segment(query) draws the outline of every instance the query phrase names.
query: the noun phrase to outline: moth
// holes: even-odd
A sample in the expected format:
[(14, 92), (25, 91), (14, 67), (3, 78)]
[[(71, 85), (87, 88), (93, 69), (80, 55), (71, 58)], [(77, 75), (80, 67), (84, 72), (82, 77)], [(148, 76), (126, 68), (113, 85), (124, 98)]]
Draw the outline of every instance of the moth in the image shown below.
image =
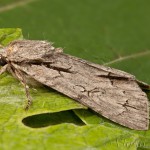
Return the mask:
[(31, 101), (28, 90), (26, 80), (26, 76), (27, 76), (71, 98), (79, 102), (88, 107), (99, 114), (115, 122), (132, 129), (139, 130), (147, 130), (149, 126), (149, 104), (147, 95), (141, 89), (150, 89), (150, 86), (143, 82), (139, 81), (132, 75), (123, 71), (100, 65), (66, 54), (64, 54), (62, 48), (54, 48), (51, 43), (46, 41), (30, 40), (18, 40), (11, 43), (0, 52), (0, 64), (3, 66), (0, 71), (0, 74), (6, 71), (6, 70), (19, 79), (25, 86), (26, 92), (28, 99), (28, 103), (27, 108), (31, 105)]

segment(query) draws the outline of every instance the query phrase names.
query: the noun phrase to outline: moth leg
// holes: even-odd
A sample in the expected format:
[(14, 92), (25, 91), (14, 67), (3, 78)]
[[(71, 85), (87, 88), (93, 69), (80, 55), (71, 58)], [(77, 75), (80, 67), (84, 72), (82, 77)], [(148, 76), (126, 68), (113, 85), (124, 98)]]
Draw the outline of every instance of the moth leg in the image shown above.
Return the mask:
[(8, 64), (7, 64), (1, 68), (0, 71), (0, 75), (7, 71)]
[(26, 84), (24, 85), (27, 98), (27, 103), (25, 107), (25, 110), (28, 110), (30, 107), (32, 103), (32, 101), (29, 90), (29, 86)]
[(25, 89), (25, 91), (27, 98), (27, 104), (25, 106), (25, 110), (28, 110), (30, 107), (32, 103), (32, 101), (29, 90), (29, 86), (27, 85), (23, 75), (20, 71), (16, 70), (15, 69), (15, 74), (19, 81), (21, 82)]
[(148, 85), (148, 84), (138, 80), (136, 80), (139, 86), (144, 90), (150, 90), (150, 85)]

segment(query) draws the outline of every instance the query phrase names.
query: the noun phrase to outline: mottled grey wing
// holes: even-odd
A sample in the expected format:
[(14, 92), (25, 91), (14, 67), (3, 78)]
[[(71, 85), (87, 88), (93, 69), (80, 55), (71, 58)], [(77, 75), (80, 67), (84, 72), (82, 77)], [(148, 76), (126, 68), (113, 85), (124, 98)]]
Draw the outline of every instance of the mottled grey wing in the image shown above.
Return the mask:
[(149, 121), (149, 111), (148, 100), (147, 96), (141, 89), (133, 76), (125, 72), (95, 64), (91, 63), (75, 57), (61, 53), (57, 53), (49, 58), (51, 60), (49, 64), (45, 57), (46, 63), (36, 64), (37, 63), (31, 64), (14, 64), (14, 66), (23, 71), (30, 76), (40, 82), (74, 99), (95, 111), (105, 117), (113, 121), (130, 128), (138, 130), (144, 130), (148, 129)]

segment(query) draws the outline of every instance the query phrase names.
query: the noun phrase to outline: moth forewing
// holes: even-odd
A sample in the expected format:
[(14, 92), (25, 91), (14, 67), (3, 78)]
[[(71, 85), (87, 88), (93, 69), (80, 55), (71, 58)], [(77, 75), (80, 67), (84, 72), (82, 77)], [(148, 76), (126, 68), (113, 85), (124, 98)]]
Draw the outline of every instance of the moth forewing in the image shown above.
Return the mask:
[(50, 44), (48, 42), (23, 40), (24, 41), (17, 41), (8, 47), (16, 47), (9, 52), (7, 47), (7, 53), (10, 55), (7, 55), (6, 60), (9, 61), (9, 65), (17, 70), (27, 74), (32, 78), (43, 84), (48, 86), (70, 97), (86, 106), (87, 106), (96, 112), (113, 121), (129, 128), (139, 130), (147, 130), (149, 125), (149, 114), (148, 99), (146, 94), (142, 91), (137, 82), (134, 76), (128, 73), (118, 70), (92, 63), (69, 55), (63, 53), (57, 50)]

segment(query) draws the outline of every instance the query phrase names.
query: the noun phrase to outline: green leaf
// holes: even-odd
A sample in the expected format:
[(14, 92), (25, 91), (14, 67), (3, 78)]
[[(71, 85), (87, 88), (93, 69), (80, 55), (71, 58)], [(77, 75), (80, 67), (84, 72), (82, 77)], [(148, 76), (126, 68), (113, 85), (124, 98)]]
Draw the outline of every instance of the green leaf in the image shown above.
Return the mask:
[[(119, 148), (121, 150), (135, 150), (138, 143), (138, 136), (125, 132), (116, 129), (112, 130), (109, 128), (102, 126), (98, 125), (94, 126), (83, 126), (81, 127), (70, 124), (62, 124), (46, 128), (32, 130), (18, 124), (18, 128), (16, 128), (16, 122), (11, 122), (15, 124), (13, 127), (12, 123), (9, 127), (9, 124), (5, 124), (5, 129), (7, 126), (7, 130), (5, 130), (1, 133), (2, 135), (1, 141), (4, 143), (0, 145), (0, 148), (6, 150), (11, 148), (12, 149), (41, 149), (39, 150), (48, 149), (52, 149), (69, 150), (73, 149), (77, 150), (86, 149), (91, 149), (95, 150), (99, 149), (108, 150), (115, 150)], [(4, 133), (10, 130), (12, 131), (8, 133)], [(9, 141), (9, 144), (7, 144), (7, 141)]]
[(4, 28), (2, 29), (0, 29), (0, 44), (4, 46), (5, 46), (12, 41), (18, 39), (23, 39), (22, 33), (21, 29), (17, 28), (12, 29), (14, 28), (6, 28), (8, 29)]
[[(150, 60), (149, 62), (150, 52), (147, 50), (150, 49), (150, 41), (149, 43), (150, 32), (149, 28), (150, 24), (149, 16), (150, 12), (149, 6), (150, 2), (145, 0), (141, 1), (135, 0), (114, 0), (116, 1), (108, 0), (104, 1), (96, 0), (76, 1), (78, 0), (34, 0), (21, 1), (15, 0), (12, 1), (8, 0), (0, 5), (0, 24), (4, 27), (20, 27), (23, 29), (24, 37), (27, 39), (31, 39), (46, 40), (54, 42), (56, 46), (65, 47), (64, 51), (75, 56), (89, 60), (96, 63), (108, 65), (128, 72), (134, 75), (139, 79), (148, 83), (150, 83), (149, 72)], [(98, 122), (107, 128), (111, 128), (111, 131), (121, 130), (123, 132), (128, 132), (134, 135), (139, 135), (139, 142), (138, 146), (133, 145), (139, 149), (150, 149), (149, 139), (150, 137), (150, 131), (133, 131), (123, 127), (99, 116), (88, 110), (76, 110), (72, 112), (70, 109), (82, 108), (83, 106), (77, 106), (73, 101), (69, 103), (70, 99), (65, 97), (64, 99), (63, 106), (60, 106), (61, 97), (63, 96), (54, 91), (43, 87), (31, 89), (31, 93), (34, 101), (32, 108), (28, 112), (24, 113), (22, 107), (26, 98), (24, 94), (24, 90), (20, 84), (9, 75), (6, 74), (2, 76), (3, 78), (3, 85), (6, 85), (3, 91), (3, 104), (5, 101), (5, 94), (6, 98), (7, 105), (1, 105), (1, 109), (5, 111), (5, 119), (1, 116), (2, 120), (4, 119), (2, 128), (4, 128), (5, 124), (4, 122), (11, 121), (9, 115), (12, 114), (11, 118), (18, 116), (19, 119), (16, 119), (14, 124), (25, 118), (26, 125), (35, 126), (37, 125), (42, 126), (54, 124), (58, 124), (57, 121), (49, 121), (42, 120), (43, 124), (37, 123), (39, 119), (44, 117), (36, 116), (38, 114), (46, 113), (46, 118), (48, 117), (52, 119), (47, 113), (53, 114), (52, 112), (61, 112), (66, 122), (70, 121), (79, 126), (73, 126), (81, 132), (84, 127), (94, 126), (98, 126)], [(15, 146), (17, 139), (20, 139), (20, 133), (15, 139), (11, 139)], [(88, 125), (79, 127), (82, 123), (81, 120)], [(49, 100), (48, 95), (49, 93), (54, 99)], [(8, 138), (9, 130), (5, 129)], [(3, 144), (0, 145), (5, 145), (6, 141), (1, 140)], [(54, 113), (54, 118), (60, 115)], [(27, 121), (31, 119), (35, 122)], [(36, 133), (39, 129), (34, 129)], [(132, 140), (127, 142), (132, 144)], [(65, 118), (66, 114), (67, 113), (68, 118)], [(64, 132), (68, 133), (69, 131), (65, 130)], [(62, 120), (61, 126), (64, 125)], [(17, 106), (17, 114), (15, 111)], [(49, 145), (45, 141), (45, 145)], [(9, 84), (4, 83), (9, 81)], [(26, 139), (29, 139), (26, 134)], [(4, 107), (7, 111), (2, 109)], [(23, 125), (21, 123), (17, 126)], [(51, 142), (50, 145), (54, 146)], [(99, 147), (94, 149), (100, 149)], [(112, 149), (109, 146), (108, 149)], [(34, 118), (29, 118), (31, 116)], [(65, 111), (70, 110), (69, 112)], [(53, 138), (48, 139), (52, 140)], [(57, 138), (59, 140), (58, 135)]]

